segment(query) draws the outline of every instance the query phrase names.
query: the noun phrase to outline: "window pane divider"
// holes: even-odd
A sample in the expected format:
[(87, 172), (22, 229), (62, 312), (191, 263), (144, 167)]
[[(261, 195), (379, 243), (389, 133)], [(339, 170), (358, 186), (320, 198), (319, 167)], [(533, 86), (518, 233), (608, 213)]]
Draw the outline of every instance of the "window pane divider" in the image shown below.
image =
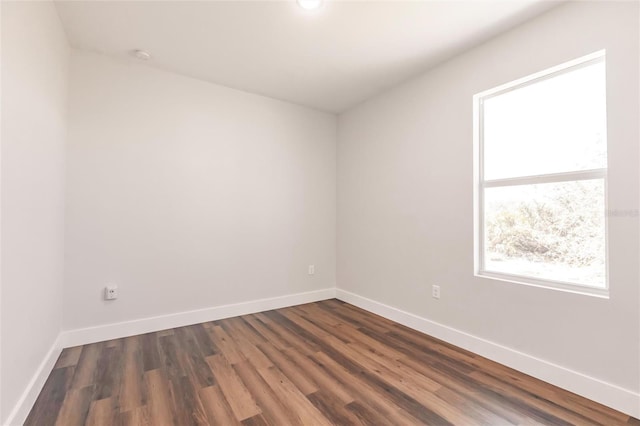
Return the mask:
[(607, 176), (607, 168), (600, 168), (580, 171), (567, 172), (527, 176), (508, 178), (489, 180), (484, 180), (481, 184), (483, 188), (499, 187), (548, 183), (564, 182), (584, 180), (603, 179)]

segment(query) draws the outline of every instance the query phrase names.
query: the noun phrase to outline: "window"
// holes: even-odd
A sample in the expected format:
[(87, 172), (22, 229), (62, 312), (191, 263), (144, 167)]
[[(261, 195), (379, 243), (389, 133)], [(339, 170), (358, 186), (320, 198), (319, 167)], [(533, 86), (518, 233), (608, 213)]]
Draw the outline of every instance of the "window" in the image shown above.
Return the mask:
[(475, 207), (476, 256), (475, 261), (476, 274), (521, 283), (603, 295), (608, 294), (606, 228), (607, 150), (605, 55), (603, 51), (479, 94), (474, 97), (476, 170)]

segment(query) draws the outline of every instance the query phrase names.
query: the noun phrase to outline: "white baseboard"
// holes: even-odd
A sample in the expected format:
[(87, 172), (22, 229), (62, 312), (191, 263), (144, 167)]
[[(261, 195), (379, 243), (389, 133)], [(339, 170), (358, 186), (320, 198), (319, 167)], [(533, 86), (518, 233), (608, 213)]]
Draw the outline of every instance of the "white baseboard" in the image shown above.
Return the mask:
[(4, 424), (6, 426), (18, 426), (23, 424), (42, 389), (58, 358), (63, 348), (60, 342), (60, 334), (49, 350), (14, 407), (8, 416)]
[(640, 394), (538, 358), (421, 317), (341, 289), (336, 289), (336, 298), (406, 326), (477, 354), (592, 400), (637, 418), (640, 418)]
[(320, 290), (232, 304), (141, 319), (79, 329), (63, 331), (61, 335), (61, 342), (64, 348), (152, 332), (243, 315), (302, 304), (334, 298), (335, 294), (335, 288), (329, 288)]

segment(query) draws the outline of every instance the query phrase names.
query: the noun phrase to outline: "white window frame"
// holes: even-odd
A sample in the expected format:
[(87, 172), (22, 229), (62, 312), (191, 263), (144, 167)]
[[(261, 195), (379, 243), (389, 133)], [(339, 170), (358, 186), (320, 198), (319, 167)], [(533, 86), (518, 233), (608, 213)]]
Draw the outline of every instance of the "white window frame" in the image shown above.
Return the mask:
[[(521, 284), (601, 297), (608, 298), (609, 294), (609, 285), (608, 214), (608, 182), (607, 173), (608, 167), (596, 169), (488, 180), (484, 180), (483, 117), (483, 104), (484, 100), (590, 65), (601, 62), (606, 62), (606, 54), (605, 49), (488, 90), (477, 94), (473, 98), (474, 138), (474, 272), (475, 276)], [(486, 270), (484, 255), (484, 192), (485, 188), (506, 187), (520, 185), (577, 181), (602, 178), (604, 187), (605, 241), (605, 288), (595, 287), (580, 284)]]

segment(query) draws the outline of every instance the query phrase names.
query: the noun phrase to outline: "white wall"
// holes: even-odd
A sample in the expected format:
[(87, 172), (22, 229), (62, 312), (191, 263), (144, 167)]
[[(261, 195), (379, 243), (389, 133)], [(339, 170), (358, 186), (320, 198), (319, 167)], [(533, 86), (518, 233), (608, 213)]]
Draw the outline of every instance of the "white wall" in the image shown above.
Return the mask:
[(2, 345), (0, 422), (4, 422), (52, 346), (60, 330), (62, 317), (64, 186), (64, 142), (66, 137), (67, 105), (67, 69), (69, 48), (52, 2), (2, 2), (2, 83), (1, 210), (2, 243), (1, 248), (1, 331)]
[[(452, 60), (403, 85), (373, 99), (340, 116), (338, 151), (338, 288), (360, 295), (638, 393), (640, 386), (640, 319), (638, 217), (631, 214), (638, 209), (639, 67), (638, 3), (628, 2), (577, 2), (563, 5)], [(473, 155), (472, 98), (473, 94), (604, 48), (607, 49), (609, 152), (609, 208), (632, 213), (625, 217), (611, 217), (609, 222), (610, 264), (610, 300), (480, 278), (473, 276)], [(440, 284), (442, 293), (440, 301), (430, 297), (431, 284)]]
[[(74, 329), (327, 288), (335, 287), (336, 143), (336, 116), (157, 70), (131, 61), (121, 62), (94, 54), (73, 52), (71, 63), (69, 143), (67, 149), (67, 168), (65, 298), (64, 329)], [(111, 281), (120, 285), (120, 299), (109, 302), (102, 300), (103, 287)], [(315, 264), (316, 275), (308, 276), (307, 265)]]

